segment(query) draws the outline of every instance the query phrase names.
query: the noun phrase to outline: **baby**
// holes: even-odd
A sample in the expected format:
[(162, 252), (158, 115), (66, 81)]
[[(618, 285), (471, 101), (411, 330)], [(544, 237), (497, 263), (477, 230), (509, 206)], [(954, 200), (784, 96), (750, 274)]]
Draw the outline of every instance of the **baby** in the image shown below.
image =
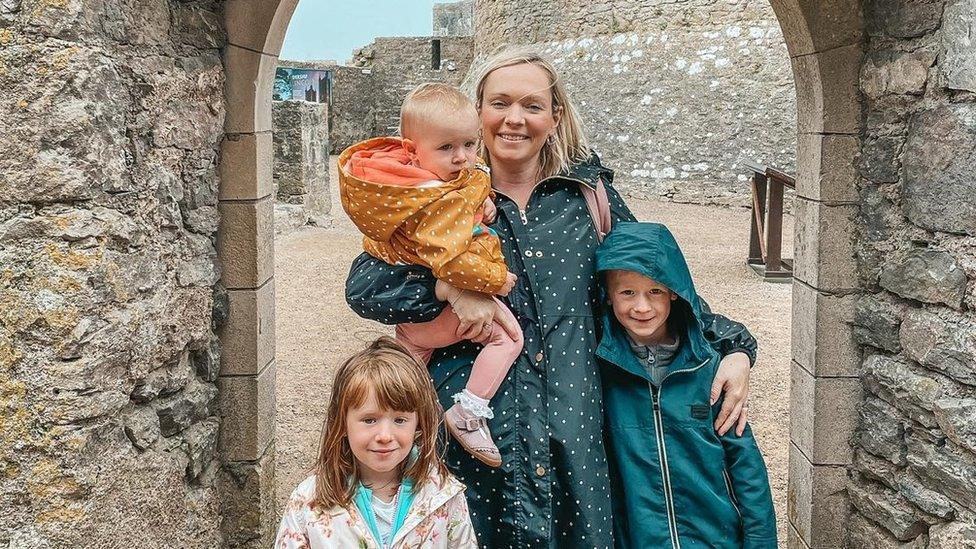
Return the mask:
[[(385, 137), (372, 139), (350, 146), (339, 156), (339, 191), (344, 210), (364, 234), (364, 250), (389, 264), (415, 264), (430, 267), (435, 277), (455, 288), (505, 296), (513, 289), (517, 277), (508, 271), (496, 233), (484, 224), (493, 221), (495, 212), (487, 168), (477, 164), (479, 116), (472, 102), (454, 87), (431, 83), (418, 85), (406, 98), (401, 108), (401, 138)], [(453, 396), (455, 404), (445, 412), (446, 427), (468, 452), (487, 465), (497, 467), (503, 463), (486, 422), (494, 416), (488, 404), (522, 349), (522, 335), (513, 338), (496, 322), (489, 326), (490, 337), (474, 362), (465, 390)], [(397, 325), (396, 336), (420, 361), (426, 363), (435, 349), (458, 343), (459, 318), (449, 306), (438, 317), (429, 322)], [(507, 307), (501, 306), (512, 326), (518, 324)]]

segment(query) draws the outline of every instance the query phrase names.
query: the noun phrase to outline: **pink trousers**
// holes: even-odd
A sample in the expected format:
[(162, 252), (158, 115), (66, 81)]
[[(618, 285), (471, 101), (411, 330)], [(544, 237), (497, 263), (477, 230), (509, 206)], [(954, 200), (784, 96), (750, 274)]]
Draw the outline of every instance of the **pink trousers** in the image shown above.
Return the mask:
[[(520, 353), (523, 346), (523, 339), (520, 332), (517, 339), (512, 339), (498, 322), (493, 322), (489, 339), (474, 361), (466, 389), (472, 393), (487, 400), (491, 399)], [(396, 338), (419, 360), (424, 364), (428, 362), (434, 350), (454, 344), (462, 340), (456, 333), (460, 324), (459, 319), (450, 307), (446, 307), (438, 317), (429, 322), (400, 324), (396, 326)], [(510, 310), (496, 298), (494, 298), (512, 325), (518, 326), (517, 321)]]

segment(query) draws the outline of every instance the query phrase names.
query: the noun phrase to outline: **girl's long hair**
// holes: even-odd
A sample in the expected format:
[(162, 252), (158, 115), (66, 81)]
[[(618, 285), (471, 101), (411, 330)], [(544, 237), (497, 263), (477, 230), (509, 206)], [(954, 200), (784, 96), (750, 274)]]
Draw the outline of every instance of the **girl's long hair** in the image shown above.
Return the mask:
[(415, 446), (418, 451), (417, 460), (401, 462), (401, 478), (408, 477), (413, 480), (415, 492), (423, 486), (432, 471), (444, 480), (448, 474), (440, 454), (438, 441), (442, 411), (427, 370), (414, 359), (407, 350), (390, 337), (383, 336), (372, 342), (363, 350), (348, 358), (336, 372), (330, 401), (324, 422), (318, 456), (313, 468), (316, 479), (315, 496), (312, 507), (323, 510), (350, 505), (360, 475), (346, 435), (346, 417), (350, 409), (362, 405), (368, 398), (370, 390), (374, 391), (379, 406), (396, 411), (416, 412), (418, 420)]
[[(532, 64), (544, 70), (548, 76), (552, 100), (553, 113), (560, 111), (561, 115), (552, 143), (547, 139), (540, 152), (540, 171), (541, 179), (547, 178), (569, 169), (572, 164), (588, 159), (590, 154), (589, 144), (583, 132), (581, 120), (576, 107), (570, 98), (561, 78), (551, 62), (534, 49), (523, 47), (511, 47), (503, 50), (486, 60), (480, 68), (475, 89), (475, 101), (479, 111), (482, 107), (484, 88), (486, 80), (491, 73), (500, 68), (523, 64)], [(482, 142), (480, 154), (490, 166), (490, 154)]]

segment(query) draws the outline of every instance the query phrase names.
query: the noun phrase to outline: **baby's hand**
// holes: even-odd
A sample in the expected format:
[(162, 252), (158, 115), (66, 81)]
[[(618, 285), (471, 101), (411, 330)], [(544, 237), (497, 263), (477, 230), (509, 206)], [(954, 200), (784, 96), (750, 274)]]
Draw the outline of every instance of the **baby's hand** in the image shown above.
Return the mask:
[(492, 200), (489, 198), (484, 201), (483, 208), (483, 223), (489, 224), (494, 222), (497, 214), (497, 209)]
[(506, 273), (506, 281), (502, 288), (496, 294), (503, 296), (507, 296), (514, 287), (518, 277), (510, 272)]

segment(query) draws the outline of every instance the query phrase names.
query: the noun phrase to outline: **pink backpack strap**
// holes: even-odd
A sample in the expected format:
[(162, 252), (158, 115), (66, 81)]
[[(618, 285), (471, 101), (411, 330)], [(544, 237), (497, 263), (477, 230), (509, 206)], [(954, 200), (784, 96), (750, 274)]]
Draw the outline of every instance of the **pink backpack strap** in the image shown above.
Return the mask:
[(580, 188), (584, 198), (590, 215), (597, 234), (597, 241), (601, 243), (605, 235), (610, 231), (612, 224), (612, 220), (610, 211), (608, 195), (604, 184), (602, 178), (598, 178), (596, 183), (595, 188), (581, 183)]

